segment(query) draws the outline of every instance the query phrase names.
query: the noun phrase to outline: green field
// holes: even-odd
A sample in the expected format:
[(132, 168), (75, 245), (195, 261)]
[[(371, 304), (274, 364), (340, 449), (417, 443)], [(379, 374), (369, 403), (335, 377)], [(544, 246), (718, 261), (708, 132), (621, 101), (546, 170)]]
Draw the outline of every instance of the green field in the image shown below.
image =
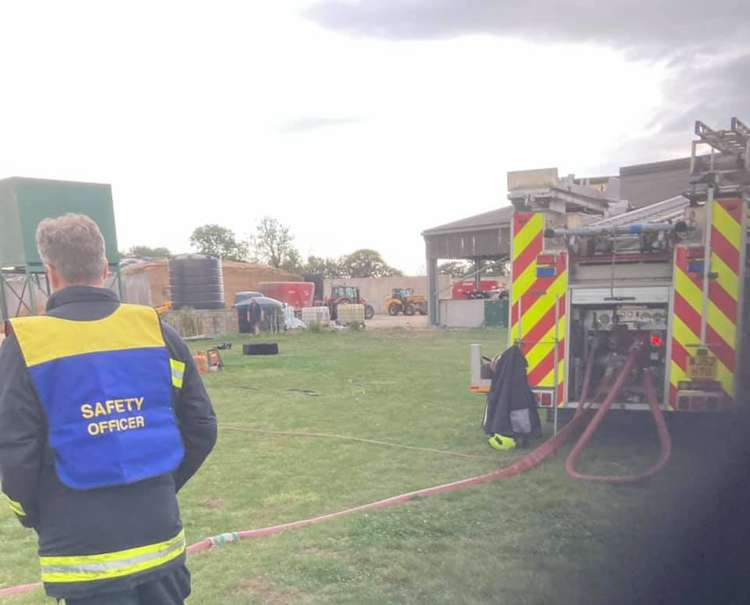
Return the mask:
[[(193, 604), (292, 603), (450, 603), (568, 604), (597, 603), (615, 586), (629, 587), (643, 556), (642, 545), (663, 533), (671, 520), (690, 514), (699, 504), (680, 497), (710, 473), (712, 465), (706, 463), (712, 442), (693, 447), (692, 428), (676, 425), (674, 460), (656, 482), (630, 488), (569, 481), (563, 469), (564, 451), (538, 469), (518, 477), (456, 493), (418, 500), (402, 507), (358, 514), (309, 528), (218, 548), (189, 560), (194, 579)], [(467, 391), (469, 343), (481, 342), (487, 352), (498, 352), (505, 333), (497, 331), (397, 331), (312, 333), (278, 337), (282, 354), (277, 357), (243, 357), (237, 347), (225, 355), (226, 369), (206, 379), (220, 422), (220, 440), (208, 462), (180, 496), (189, 542), (227, 531), (257, 528), (325, 513), (484, 472), (509, 462), (514, 457), (488, 448), (479, 425), (484, 401)], [(656, 458), (656, 439), (647, 417), (629, 417), (609, 421), (585, 458), (584, 469), (623, 473)], [(0, 515), (0, 586), (37, 580), (34, 537), (4, 511)], [(248, 429), (317, 432), (359, 437), (416, 447), (446, 450), (440, 453), (325, 437), (302, 437), (255, 432)], [(41, 591), (8, 602), (45, 603)]]

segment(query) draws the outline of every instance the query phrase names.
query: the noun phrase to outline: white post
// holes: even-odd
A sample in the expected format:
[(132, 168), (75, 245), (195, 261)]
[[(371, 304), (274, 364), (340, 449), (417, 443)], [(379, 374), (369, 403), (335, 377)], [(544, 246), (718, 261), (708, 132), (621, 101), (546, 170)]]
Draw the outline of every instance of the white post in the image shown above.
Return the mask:
[(481, 344), (470, 344), (470, 360), (471, 382), (471, 386), (479, 386), (481, 383), (481, 368), (482, 364), (481, 351)]

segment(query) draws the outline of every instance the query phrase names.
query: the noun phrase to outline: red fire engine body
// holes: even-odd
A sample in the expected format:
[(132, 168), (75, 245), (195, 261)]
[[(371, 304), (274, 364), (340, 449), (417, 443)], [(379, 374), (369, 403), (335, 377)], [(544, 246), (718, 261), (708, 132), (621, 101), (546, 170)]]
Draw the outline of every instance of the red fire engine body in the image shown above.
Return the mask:
[[(516, 207), (511, 222), (511, 264), (509, 345), (518, 344), (527, 359), (529, 384), (542, 408), (574, 408), (579, 405), (586, 363), (591, 354), (595, 360), (593, 381), (604, 392), (610, 374), (637, 339), (646, 348), (632, 377), (619, 392), (614, 408), (635, 410), (649, 409), (638, 374), (648, 368), (654, 377), (662, 409), (674, 411), (721, 411), (735, 409), (748, 373), (739, 370), (750, 363), (750, 255), (748, 251), (750, 223), (750, 131), (735, 118), (729, 131), (712, 131), (700, 123), (695, 127), (700, 139), (726, 156), (733, 150), (726, 141), (745, 140), (744, 155), (739, 149), (726, 171), (718, 170), (712, 157), (693, 155), (693, 182), (686, 194), (614, 216), (551, 211), (555, 200), (569, 201), (576, 193), (570, 189), (535, 189), (532, 196), (518, 191), (509, 194)], [(478, 347), (472, 349), (472, 392), (486, 392), (490, 386)], [(593, 389), (593, 404), (605, 395)]]

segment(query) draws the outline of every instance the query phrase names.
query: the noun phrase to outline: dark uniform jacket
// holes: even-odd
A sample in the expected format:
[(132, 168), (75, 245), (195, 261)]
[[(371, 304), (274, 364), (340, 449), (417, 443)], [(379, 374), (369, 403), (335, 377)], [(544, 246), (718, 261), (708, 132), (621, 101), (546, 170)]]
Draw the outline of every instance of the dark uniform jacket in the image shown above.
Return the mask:
[[(516, 344), (506, 350), (498, 359), (493, 362), (491, 389), (487, 397), (483, 426), (487, 434), (499, 434), (511, 437), (525, 432), (536, 436), (541, 434), (541, 426), (534, 396), (528, 384), (527, 371), (527, 362), (520, 348)], [(519, 431), (513, 425), (512, 418), (513, 414), (523, 410), (528, 410), (527, 430)]]
[[(22, 524), (35, 529), (39, 539), (40, 557), (85, 556), (147, 547), (174, 539), (182, 529), (176, 493), (199, 468), (215, 444), (217, 434), (216, 419), (211, 403), (186, 345), (171, 327), (162, 324), (162, 332), (171, 358), (185, 364), (182, 388), (172, 389), (174, 410), (185, 451), (182, 461), (174, 472), (130, 484), (79, 491), (69, 488), (60, 481), (55, 470), (53, 453), (48, 443), (47, 422), (43, 408), (36, 393), (17, 340), (11, 331), (0, 349), (0, 480), (3, 491)], [(121, 304), (111, 291), (99, 288), (75, 286), (57, 292), (48, 300), (48, 315), (75, 321), (97, 320), (109, 317)], [(159, 577), (184, 563), (184, 553), (158, 567), (117, 578), (73, 583), (44, 583), (49, 595), (58, 598), (71, 598), (118, 590), (124, 590)]]

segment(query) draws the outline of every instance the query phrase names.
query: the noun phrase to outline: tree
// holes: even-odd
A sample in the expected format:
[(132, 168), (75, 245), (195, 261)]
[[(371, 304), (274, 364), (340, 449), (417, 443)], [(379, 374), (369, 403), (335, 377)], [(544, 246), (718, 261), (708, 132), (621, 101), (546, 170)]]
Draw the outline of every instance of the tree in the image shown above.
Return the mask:
[(438, 265), (438, 272), (441, 274), (446, 274), (454, 278), (461, 278), (465, 275), (471, 273), (473, 265), (468, 261), (451, 261)]
[[(476, 268), (473, 262), (466, 260), (461, 260), (457, 261), (451, 261), (438, 265), (438, 272), (442, 274), (446, 274), (455, 279), (474, 277)], [(487, 260), (482, 262), (481, 274), (491, 277), (505, 276), (509, 274), (509, 262), (500, 260)]]
[(131, 248), (123, 255), (127, 257), (144, 258), (165, 258), (171, 256), (171, 252), (165, 247), (151, 247), (142, 245), (138, 245)]
[(483, 266), (483, 273), (488, 276), (497, 277), (501, 277), (510, 275), (510, 263), (506, 261), (487, 261)]
[(290, 273), (300, 274), (304, 272), (304, 268), (300, 254), (296, 249), (292, 248), (287, 253), (286, 258), (279, 268)]
[(270, 217), (263, 217), (256, 227), (256, 233), (251, 242), (255, 258), (273, 267), (280, 268), (291, 265), (296, 261), (297, 265), (301, 265), (301, 258), (298, 252), (293, 246), (294, 236), (290, 234), (289, 228), (281, 224), (277, 219)]
[(345, 276), (353, 278), (360, 277), (379, 277), (402, 276), (402, 272), (388, 265), (377, 251), (369, 249), (360, 249), (345, 257), (342, 262), (342, 272)]
[(326, 258), (310, 255), (308, 258), (303, 271), (305, 273), (317, 275), (321, 275), (327, 278), (338, 278), (343, 276), (342, 259)]
[(246, 260), (248, 253), (248, 245), (244, 242), (237, 241), (235, 234), (232, 230), (215, 224), (210, 224), (196, 228), (191, 235), (190, 240), (191, 246), (201, 254), (223, 258), (230, 260)]

